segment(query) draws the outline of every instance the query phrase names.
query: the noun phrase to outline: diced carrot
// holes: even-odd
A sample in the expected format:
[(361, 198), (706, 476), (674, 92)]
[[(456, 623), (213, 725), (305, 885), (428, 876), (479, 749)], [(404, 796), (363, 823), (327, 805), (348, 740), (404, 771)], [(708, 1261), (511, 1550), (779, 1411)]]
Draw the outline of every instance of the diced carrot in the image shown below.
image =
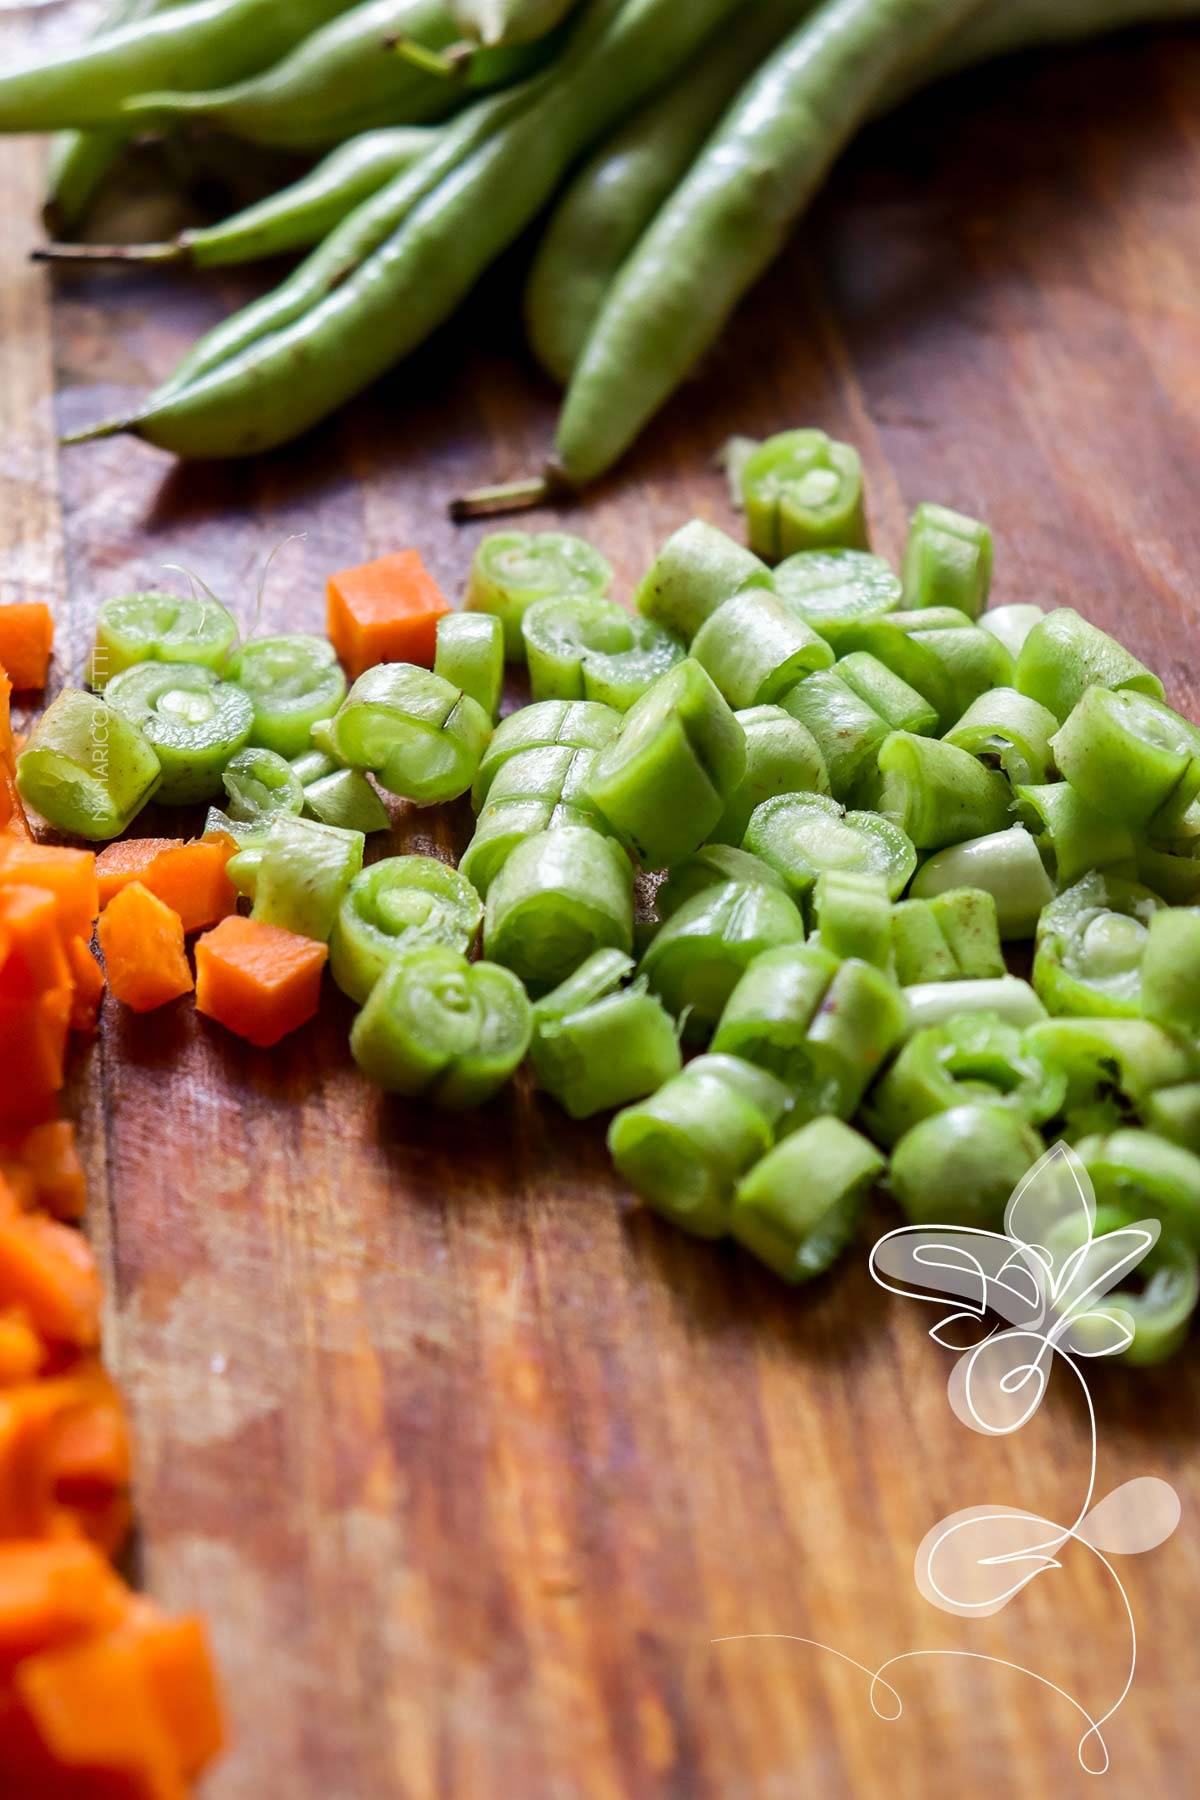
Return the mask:
[(193, 990), (194, 983), (184, 949), (184, 930), (180, 916), (138, 881), (125, 886), (102, 912), (97, 929), (109, 987), (114, 997), (138, 1012), (150, 1011)]
[(169, 839), (124, 840), (108, 846), (96, 860), (100, 907), (106, 907), (123, 888), (136, 880), (181, 916), (186, 933), (209, 928), (236, 910), (237, 894), (224, 869), (238, 845), (223, 834), (216, 834), (187, 843)]
[(322, 973), (328, 954), (328, 947), (274, 926), (233, 914), (196, 943), (197, 1009), (260, 1048), (270, 1047), (313, 1017), (318, 1008)]
[(96, 1548), (84, 1541), (68, 1540), (47, 1542), (24, 1540), (0, 1543), (0, 1670), (11, 1670), (21, 1659), (75, 1640), (103, 1635), (119, 1628), (127, 1618), (133, 1603), (127, 1590)]
[(119, 1395), (99, 1363), (85, 1358), (68, 1370), (0, 1390), (0, 1541), (27, 1536), (43, 1538), (86, 1535), (110, 1556), (120, 1551), (127, 1529), (130, 1458), (127, 1428)]
[(32, 840), (32, 834), (16, 784), (14, 772), (7, 762), (0, 760), (0, 834), (26, 840)]
[(13, 1165), (23, 1171), (29, 1179), (36, 1205), (60, 1220), (77, 1221), (84, 1216), (86, 1200), (85, 1179), (78, 1152), (74, 1125), (68, 1120), (54, 1120), (0, 1143), (0, 1165), (10, 1176)]
[(0, 667), (0, 765), (5, 765), (11, 772), (15, 759), (15, 749), (11, 713), (11, 703), (12, 683), (3, 667)]
[(46, 1361), (46, 1348), (21, 1308), (8, 1308), (0, 1313), (0, 1388), (31, 1381), (41, 1372)]
[(100, 1284), (94, 1258), (86, 1240), (77, 1230), (36, 1213), (17, 1217), (0, 1217), (0, 1307), (19, 1306), (25, 1310), (34, 1328), (48, 1341), (86, 1350), (99, 1342)]
[(332, 575), (328, 582), (328, 634), (352, 680), (378, 662), (401, 661), (432, 667), (435, 658), (437, 620), (451, 608), (416, 550), (408, 549)]
[(70, 1513), (87, 1537), (111, 1557), (117, 1557), (127, 1539), (131, 1523), (130, 1485), (132, 1472), (129, 1427), (119, 1393), (98, 1364), (91, 1370), (91, 1394), (81, 1388), (79, 1405), (65, 1413), (51, 1437), (47, 1452), (47, 1464), (54, 1502)]
[(12, 837), (0, 838), (0, 887), (13, 884), (50, 889), (58, 898), (61, 930), (64, 941), (74, 937), (90, 939), (99, 908), (98, 885), (95, 872), (96, 858), (93, 852), (61, 847), (22, 842)]
[(32, 1172), (18, 1160), (0, 1150), (0, 1218), (13, 1217), (36, 1210), (38, 1202), (36, 1186)]
[(204, 1621), (192, 1615), (166, 1620), (150, 1602), (136, 1598), (118, 1632), (121, 1637), (133, 1637), (140, 1646), (145, 1674), (159, 1712), (167, 1726), (184, 1774), (195, 1779), (221, 1750), (225, 1737), (222, 1710)]
[(48, 889), (15, 885), (0, 888), (0, 994), (10, 999), (30, 998), (51, 989), (72, 985), (73, 977), (65, 947), (59, 933), (59, 907), (55, 895)]
[(70, 987), (49, 990), (32, 999), (13, 999), (0, 994), (0, 1129), (37, 1123), (54, 1116), (63, 1079), (65, 1054), (73, 991)]
[(34, 602), (0, 605), (0, 662), (16, 690), (44, 688), (53, 644), (54, 631), (52, 617), (47, 605)]
[(79, 937), (68, 939), (67, 952), (74, 984), (70, 1021), (70, 1030), (82, 1033), (92, 1033), (96, 1030), (100, 1005), (105, 987), (105, 975), (87, 941)]

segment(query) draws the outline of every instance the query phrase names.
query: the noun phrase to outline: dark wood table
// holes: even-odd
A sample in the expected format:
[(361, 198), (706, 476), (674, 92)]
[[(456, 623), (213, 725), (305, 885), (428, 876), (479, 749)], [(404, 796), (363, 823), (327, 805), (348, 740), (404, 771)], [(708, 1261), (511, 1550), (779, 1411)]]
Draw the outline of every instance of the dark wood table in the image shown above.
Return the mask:
[[(932, 1656), (901, 1665), (902, 1720), (878, 1720), (859, 1669), (905, 1651), (967, 1649), (1031, 1668), (1099, 1716), (1118, 1697), (1129, 1663), (1128, 1628), (1114, 1582), (1080, 1551), (990, 1621), (960, 1622), (928, 1606), (913, 1584), (913, 1553), (930, 1525), (955, 1508), (996, 1500), (1072, 1521), (1087, 1483), (1087, 1415), (1065, 1379), (1020, 1437), (993, 1442), (963, 1430), (947, 1404), (948, 1355), (924, 1335), (933, 1317), (874, 1288), (862, 1249), (812, 1292), (791, 1293), (731, 1250), (701, 1246), (627, 1207), (596, 1127), (576, 1127), (525, 1085), (472, 1118), (450, 1119), (382, 1099), (357, 1076), (346, 1053), (350, 1009), (331, 993), (320, 1020), (271, 1056), (252, 1052), (181, 1007), (139, 1020), (108, 1003), (97, 1043), (79, 1054), (72, 1089), (92, 1180), (89, 1226), (109, 1282), (108, 1352), (137, 1422), (143, 1579), (165, 1605), (208, 1612), (226, 1683), (235, 1741), (207, 1791), (218, 1800), (389, 1800), (395, 1795), (584, 1800), (1096, 1793), (1075, 1761), (1080, 1717), (1052, 1688), (989, 1662)], [(567, 518), (615, 562), (625, 594), (668, 532), (694, 514), (732, 525), (713, 453), (726, 435), (816, 422), (862, 446), (878, 545), (896, 553), (913, 503), (934, 497), (987, 517), (999, 538), (997, 599), (1074, 604), (1160, 670), (1176, 703), (1197, 717), (1196, 623), (1200, 589), (1200, 37), (1176, 33), (1008, 65), (923, 98), (864, 138), (782, 263), (742, 311), (723, 348), (614, 478)], [(421, 357), (292, 451), (246, 466), (187, 469), (127, 440), (59, 453), (55, 432), (109, 413), (169, 370), (188, 339), (251, 289), (250, 279), (122, 272), (49, 277), (23, 260), (37, 233), (41, 147), (0, 145), (0, 544), (3, 599), (51, 595), (60, 624), (55, 683), (80, 673), (97, 603), (183, 564), (247, 616), (269, 552), (294, 533), (267, 581), (261, 619), (276, 628), (320, 628), (327, 571), (412, 543), (457, 595), (478, 535), (447, 523), (445, 501), (460, 486), (533, 467), (550, 437), (555, 398), (524, 357), (515, 320), (519, 259)], [(1139, 1631), (1136, 1683), (1107, 1730), (1116, 1794), (1186, 1795), (1198, 1789), (1198, 1365), (1194, 1349), (1162, 1371), (1096, 1370), (1100, 1493), (1144, 1472), (1172, 1480), (1184, 1499), (1183, 1525), (1166, 1547), (1121, 1565)], [(400, 820), (396, 845), (452, 847), (462, 819)], [(757, 1632), (817, 1640), (728, 1642)]]

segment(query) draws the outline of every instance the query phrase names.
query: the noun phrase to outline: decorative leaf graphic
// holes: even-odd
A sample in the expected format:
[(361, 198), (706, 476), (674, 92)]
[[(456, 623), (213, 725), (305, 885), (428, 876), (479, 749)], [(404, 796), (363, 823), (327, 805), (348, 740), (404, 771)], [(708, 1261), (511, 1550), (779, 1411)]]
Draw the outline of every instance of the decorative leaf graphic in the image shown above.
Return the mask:
[(1179, 1524), (1182, 1509), (1178, 1494), (1170, 1484), (1156, 1477), (1146, 1476), (1132, 1479), (1113, 1490), (1093, 1507), (1076, 1531), (1077, 1538), (1105, 1554), (1130, 1555), (1152, 1550), (1168, 1540)]
[(1056, 1554), (1068, 1535), (1058, 1525), (1023, 1510), (1001, 1506), (976, 1506), (949, 1515), (928, 1533), (917, 1550), (914, 1569), (917, 1586), (928, 1602), (958, 1617), (979, 1618), (993, 1616), (1038, 1576), (1060, 1566)]
[(1068, 1145), (1059, 1142), (1046, 1152), (1019, 1184), (1006, 1207), (1005, 1230), (1011, 1241), (1032, 1253), (1036, 1262), (1047, 1268), (1051, 1262), (1046, 1248), (1052, 1237), (1074, 1223), (1078, 1227), (1072, 1239), (1075, 1244), (1088, 1242), (1093, 1236), (1096, 1207), (1092, 1183), (1080, 1159)]
[(1056, 1340), (1057, 1347), (1068, 1355), (1095, 1358), (1121, 1354), (1134, 1341), (1135, 1327), (1131, 1315), (1115, 1306), (1074, 1314)]
[(951, 1407), (962, 1423), (985, 1436), (1005, 1436), (1019, 1430), (1037, 1411), (1046, 1389), (1053, 1352), (1042, 1332), (1012, 1330), (995, 1334), (960, 1358), (949, 1376), (948, 1393)]
[(871, 1272), (877, 1283), (892, 1293), (937, 1305), (950, 1297), (963, 1303), (953, 1320), (982, 1317), (991, 1309), (1011, 1324), (1031, 1329), (1042, 1322), (1045, 1310), (1040, 1283), (1031, 1274), (1023, 1254), (1003, 1234), (950, 1226), (909, 1226), (889, 1232), (875, 1244), (871, 1256)]

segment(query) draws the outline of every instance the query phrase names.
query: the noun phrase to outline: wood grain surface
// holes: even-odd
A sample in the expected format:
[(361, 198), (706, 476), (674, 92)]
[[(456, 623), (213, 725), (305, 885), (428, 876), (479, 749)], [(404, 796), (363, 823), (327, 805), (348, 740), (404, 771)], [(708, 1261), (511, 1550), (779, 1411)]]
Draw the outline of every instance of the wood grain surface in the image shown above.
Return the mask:
[[(1051, 1682), (1098, 1716), (1121, 1694), (1130, 1646), (1118, 1590), (1094, 1559), (1074, 1553), (993, 1620), (963, 1623), (927, 1606), (912, 1580), (915, 1548), (951, 1509), (996, 1500), (1073, 1521), (1087, 1484), (1087, 1414), (1065, 1378), (1019, 1438), (989, 1442), (963, 1429), (946, 1403), (947, 1355), (924, 1335), (932, 1317), (873, 1288), (864, 1243), (832, 1280), (795, 1295), (731, 1250), (693, 1243), (629, 1207), (595, 1128), (575, 1127), (528, 1088), (461, 1122), (382, 1099), (354, 1074), (345, 1046), (350, 1011), (332, 991), (319, 1022), (272, 1055), (250, 1052), (182, 1006), (143, 1020), (106, 1007), (100, 1041), (79, 1058), (72, 1091), (92, 1178), (90, 1226), (110, 1282), (109, 1355), (136, 1417), (143, 1578), (167, 1606), (207, 1610), (228, 1689), (234, 1745), (206, 1790), (212, 1800), (578, 1800), (1095, 1794), (1075, 1760), (1081, 1717)], [(1000, 542), (997, 599), (1075, 604), (1162, 672), (1174, 701), (1198, 717), (1196, 625), (1200, 594), (1200, 37), (1174, 33), (1012, 64), (925, 97), (863, 139), (781, 265), (747, 305), (715, 360), (571, 524), (596, 539), (628, 589), (665, 534), (694, 514), (732, 523), (710, 457), (726, 435), (817, 422), (863, 448), (878, 543), (895, 553), (912, 503), (934, 497), (989, 518)], [(285, 539), (261, 599), (263, 624), (318, 629), (326, 571), (411, 542), (457, 593), (477, 535), (447, 524), (448, 494), (535, 465), (550, 436), (555, 398), (529, 367), (514, 320), (520, 257), (428, 351), (325, 430), (257, 465), (189, 470), (125, 440), (59, 454), (54, 431), (108, 414), (166, 372), (191, 336), (252, 288), (251, 280), (121, 272), (50, 278), (26, 265), (40, 191), (40, 146), (0, 144), (0, 547), (4, 598), (52, 594), (60, 626), (56, 681), (80, 672), (97, 603), (185, 564), (249, 619), (268, 553)], [(1108, 1727), (1111, 1793), (1184, 1796), (1200, 1787), (1194, 1720), (1200, 1677), (1200, 1472), (1194, 1452), (1200, 1377), (1195, 1348), (1161, 1372), (1096, 1371), (1100, 1492), (1148, 1472), (1177, 1485), (1185, 1518), (1166, 1547), (1121, 1565), (1138, 1629), (1133, 1692)], [(930, 1653), (899, 1666), (903, 1718), (877, 1719), (861, 1670), (911, 1650)], [(395, 845), (452, 849), (463, 820), (399, 817)], [(137, 202), (146, 230), (168, 218), (148, 178)], [(941, 1653), (957, 1649), (1003, 1658), (1043, 1677)]]

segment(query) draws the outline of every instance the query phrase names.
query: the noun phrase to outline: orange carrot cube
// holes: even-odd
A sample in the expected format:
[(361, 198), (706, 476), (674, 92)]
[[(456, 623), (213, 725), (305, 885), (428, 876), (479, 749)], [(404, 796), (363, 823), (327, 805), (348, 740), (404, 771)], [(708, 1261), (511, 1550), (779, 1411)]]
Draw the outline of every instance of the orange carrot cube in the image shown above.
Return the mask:
[(194, 984), (184, 949), (184, 931), (181, 917), (139, 882), (132, 882), (117, 894), (100, 916), (98, 932), (109, 987), (114, 997), (138, 1012), (150, 1011), (192, 991)]
[(53, 644), (54, 632), (52, 616), (47, 606), (41, 603), (0, 604), (0, 663), (16, 690), (44, 689)]
[(265, 923), (233, 914), (196, 943), (197, 1009), (260, 1048), (270, 1047), (313, 1017), (318, 1009), (322, 973), (328, 954), (327, 946)]
[(179, 915), (187, 934), (213, 926), (236, 909), (237, 894), (224, 869), (237, 846), (223, 834), (185, 843), (169, 839), (124, 840), (110, 845), (98, 855), (96, 866), (100, 906), (105, 908), (120, 890), (136, 880)]
[(328, 634), (351, 680), (380, 662), (407, 662), (431, 668), (435, 659), (437, 621), (451, 607), (426, 569), (418, 552), (408, 549), (341, 572), (328, 579)]

